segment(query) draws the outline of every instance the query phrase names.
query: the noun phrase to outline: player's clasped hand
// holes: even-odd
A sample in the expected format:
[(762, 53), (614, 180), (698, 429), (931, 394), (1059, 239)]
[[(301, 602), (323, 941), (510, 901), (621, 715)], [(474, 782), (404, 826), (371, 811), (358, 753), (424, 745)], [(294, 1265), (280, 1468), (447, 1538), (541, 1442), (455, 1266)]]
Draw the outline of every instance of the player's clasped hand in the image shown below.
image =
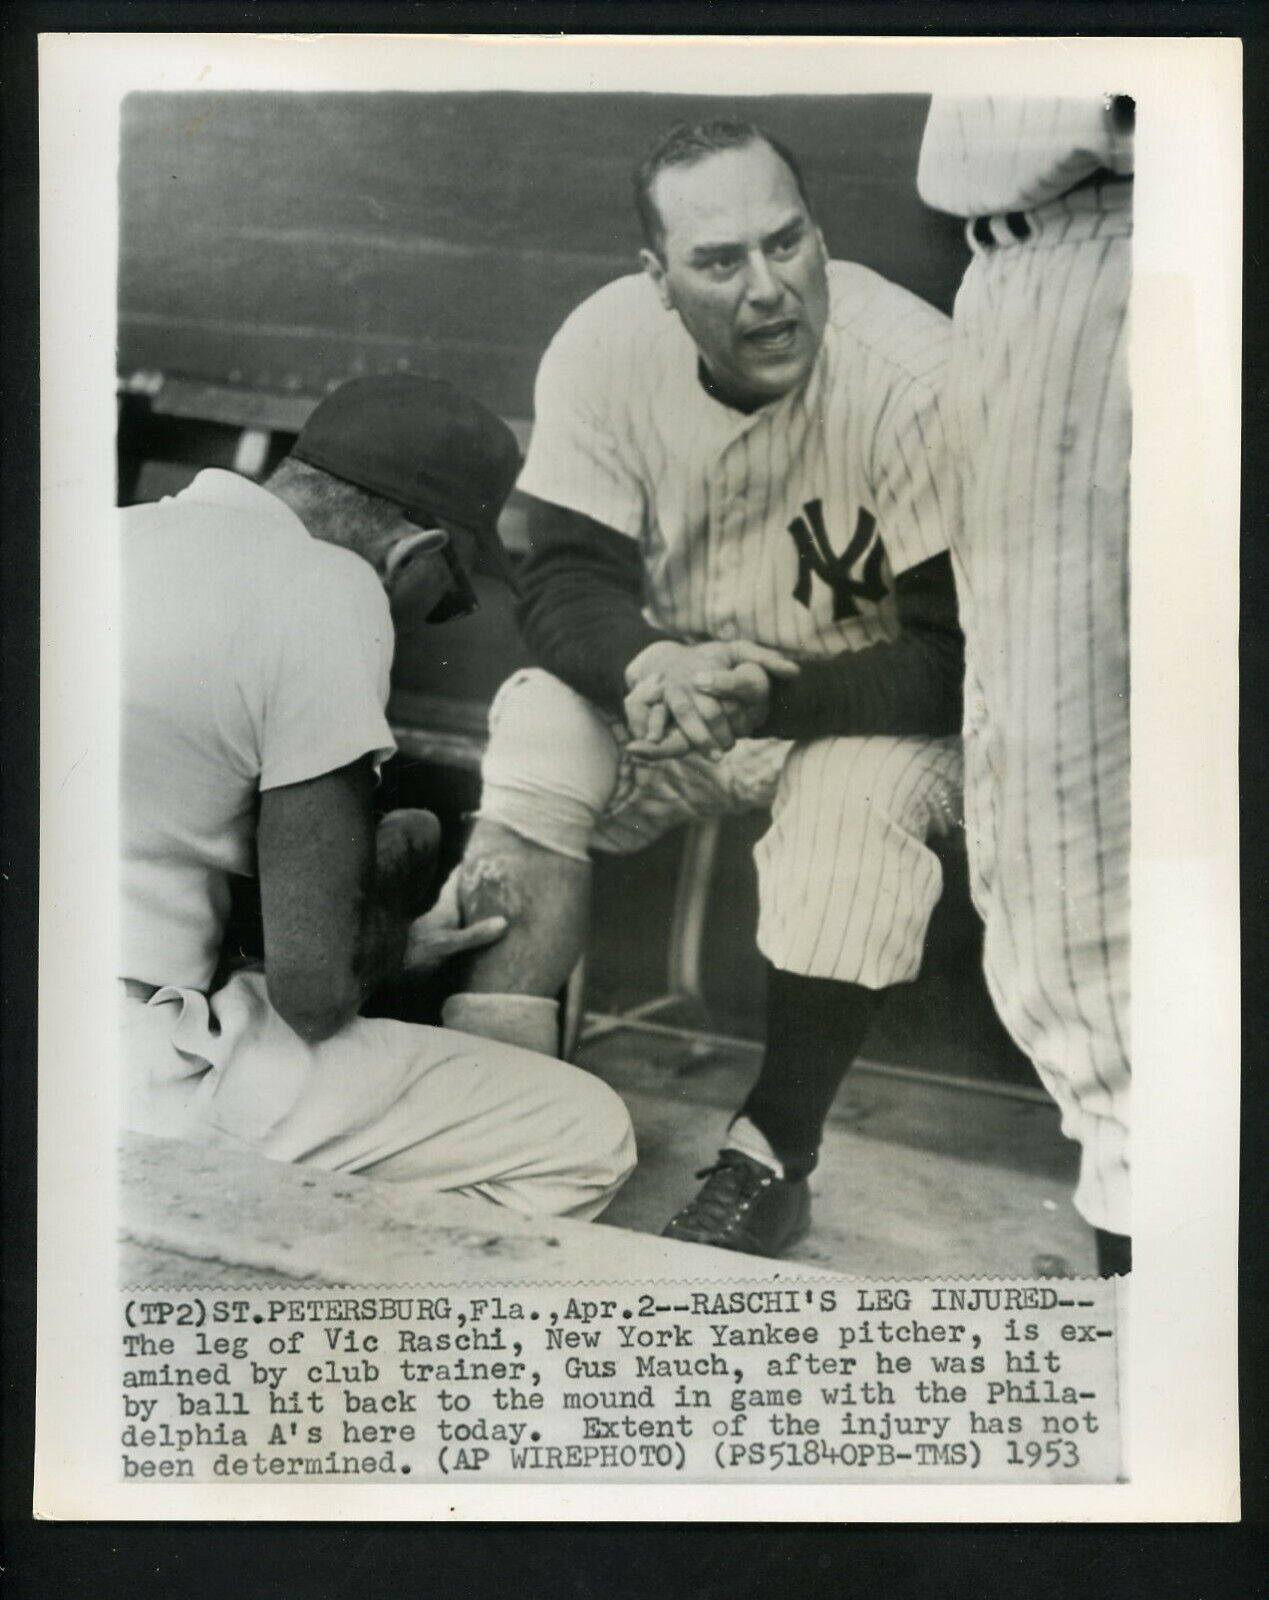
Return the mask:
[(459, 873), (450, 874), (435, 905), (425, 914), (416, 918), (409, 930), (402, 968), (408, 977), (421, 980), (431, 977), (456, 955), (471, 953), (495, 943), (506, 932), (507, 920), (504, 916), (490, 916), (463, 928), (459, 901)]
[(626, 749), (634, 759), (652, 761), (668, 759), (695, 752), (716, 761), (739, 740), (759, 729), (768, 711), (771, 679), (793, 677), (798, 665), (770, 648), (742, 640), (684, 645), (665, 640), (647, 648), (626, 669), (631, 690), (624, 705), (632, 741)]

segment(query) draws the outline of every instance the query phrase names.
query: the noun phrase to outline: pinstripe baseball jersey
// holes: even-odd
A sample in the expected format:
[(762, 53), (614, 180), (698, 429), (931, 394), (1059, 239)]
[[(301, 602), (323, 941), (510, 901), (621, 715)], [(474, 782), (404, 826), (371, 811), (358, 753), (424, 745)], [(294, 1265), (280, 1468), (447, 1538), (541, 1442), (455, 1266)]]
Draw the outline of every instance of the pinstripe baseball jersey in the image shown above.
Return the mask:
[(1101, 168), (1123, 177), (1133, 171), (1133, 136), (1130, 124), (1117, 117), (1113, 98), (989, 97), (963, 98), (935, 95), (929, 111), (918, 168), (918, 190), (927, 205), (963, 217), (1028, 210), (1062, 196)]
[(946, 448), (937, 392), (946, 357), (949, 322), (932, 307), (860, 265), (830, 262), (830, 312), (821, 349), (805, 385), (749, 414), (731, 409), (702, 386), (697, 349), (675, 313), (664, 310), (646, 274), (617, 279), (588, 299), (565, 321), (542, 360), (536, 388), (534, 432), (519, 487), (637, 540), (646, 576), (646, 616), (654, 625), (683, 638), (749, 639), (804, 657), (831, 655), (896, 636), (892, 578), (948, 548), (948, 531), (942, 485)]

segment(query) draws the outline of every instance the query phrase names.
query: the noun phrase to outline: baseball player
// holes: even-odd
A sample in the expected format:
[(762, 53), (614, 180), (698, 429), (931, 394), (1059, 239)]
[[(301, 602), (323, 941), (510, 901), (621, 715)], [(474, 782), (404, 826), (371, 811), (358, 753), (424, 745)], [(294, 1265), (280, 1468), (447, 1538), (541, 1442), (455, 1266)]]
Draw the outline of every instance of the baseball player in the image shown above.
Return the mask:
[(829, 260), (792, 155), (751, 124), (720, 121), (667, 133), (637, 173), (637, 202), (646, 241), (640, 273), (608, 284), (568, 316), (538, 371), (533, 439), (519, 486), (531, 499), (531, 551), (521, 575), (523, 629), (542, 666), (514, 674), (493, 703), (481, 809), (461, 872), (468, 916), (508, 915), (509, 932), (475, 960), (466, 991), (447, 1002), (448, 1025), (548, 1048), (557, 1037), (553, 1001), (584, 945), (592, 850), (633, 852), (687, 819), (772, 806), (772, 825), (755, 850), (761, 902), (757, 941), (768, 964), (767, 1040), (761, 1071), (702, 1190), (668, 1225), (668, 1236), (773, 1256), (809, 1227), (808, 1185), (830, 1104), (886, 989), (915, 978), (942, 871), (926, 837), (950, 815), (958, 788), (962, 656), (947, 541), (943, 426), (938, 396), (949, 326), (935, 310), (861, 266)]
[(1100, 1270), (1113, 1274), (1130, 1268), (1128, 971), (1129, 781), (1127, 554), (1130, 434), (1126, 346), (1132, 222), (1132, 102), (1125, 97), (1091, 100), (934, 98), (924, 136), (917, 186), (928, 204), (966, 218), (972, 257), (956, 302), (946, 395), (964, 504), (952, 545), (967, 646), (965, 742), (967, 831), (974, 898), (986, 924), (986, 975), (998, 1012), (1061, 1108), (1064, 1131), (1082, 1146), (1076, 1205), (1097, 1230)]

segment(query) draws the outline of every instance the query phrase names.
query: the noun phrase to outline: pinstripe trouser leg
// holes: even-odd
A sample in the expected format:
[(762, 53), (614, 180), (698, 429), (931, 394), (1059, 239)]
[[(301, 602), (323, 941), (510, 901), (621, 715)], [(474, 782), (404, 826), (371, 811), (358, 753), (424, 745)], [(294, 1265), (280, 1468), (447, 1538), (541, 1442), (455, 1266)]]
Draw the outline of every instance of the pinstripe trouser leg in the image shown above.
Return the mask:
[(781, 970), (880, 989), (917, 978), (929, 922), (942, 891), (942, 865), (925, 841), (961, 788), (961, 756), (959, 739), (871, 737), (823, 739), (795, 745), (780, 775), (770, 828), (754, 849), (760, 892), (759, 945), (765, 957)]
[(986, 926), (985, 974), (999, 1014), (1061, 1108), (1063, 1130), (1082, 1145), (1075, 1205), (1093, 1225), (1129, 1233), (1129, 1070), (1128, 1020), (1130, 813), (1127, 547), (1131, 418), (1126, 366), (1126, 320), (1131, 269), (1130, 213), (1117, 193), (1113, 212), (975, 255), (957, 300), (948, 390), (962, 468), (963, 512), (954, 552), (968, 647), (965, 742), (967, 827), (973, 895)]

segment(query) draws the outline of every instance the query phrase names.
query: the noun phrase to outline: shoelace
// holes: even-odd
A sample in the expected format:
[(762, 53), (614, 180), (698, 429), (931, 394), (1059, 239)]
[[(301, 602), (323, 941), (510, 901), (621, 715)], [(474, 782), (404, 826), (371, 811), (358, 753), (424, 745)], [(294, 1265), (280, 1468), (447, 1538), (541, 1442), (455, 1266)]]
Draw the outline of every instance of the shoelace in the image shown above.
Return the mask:
[(683, 1221), (714, 1228), (739, 1220), (734, 1214), (741, 1202), (750, 1200), (764, 1185), (765, 1180), (758, 1170), (747, 1163), (724, 1159), (697, 1172), (697, 1179), (707, 1178), (711, 1180), (682, 1213)]

